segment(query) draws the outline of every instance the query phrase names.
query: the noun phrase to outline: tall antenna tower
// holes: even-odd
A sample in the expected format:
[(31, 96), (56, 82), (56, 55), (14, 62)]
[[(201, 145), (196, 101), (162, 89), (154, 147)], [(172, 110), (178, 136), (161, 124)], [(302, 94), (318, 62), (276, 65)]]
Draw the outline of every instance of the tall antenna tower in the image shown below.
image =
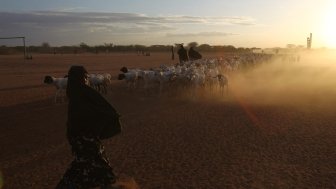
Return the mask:
[(307, 49), (311, 49), (312, 43), (312, 33), (310, 33), (310, 37), (307, 37)]

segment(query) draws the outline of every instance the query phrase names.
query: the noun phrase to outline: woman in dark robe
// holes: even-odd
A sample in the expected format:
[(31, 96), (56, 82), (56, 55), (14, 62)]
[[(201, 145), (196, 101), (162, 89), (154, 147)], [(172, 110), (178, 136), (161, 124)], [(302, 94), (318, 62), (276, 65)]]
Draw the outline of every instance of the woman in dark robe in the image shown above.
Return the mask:
[(177, 53), (178, 53), (179, 57), (180, 64), (184, 64), (182, 63), (188, 61), (188, 57), (186, 49), (183, 47), (183, 44), (180, 44), (180, 48)]
[(119, 127), (119, 115), (115, 109), (96, 91), (87, 85), (87, 72), (83, 66), (72, 66), (68, 72), (67, 97), (69, 98), (68, 109), (67, 132), (67, 138), (71, 146), (73, 154), (75, 158), (70, 165), (56, 189), (87, 189), (99, 187), (102, 188), (112, 188), (116, 181), (116, 177), (105, 155), (103, 146), (101, 142), (102, 139), (108, 138), (120, 132), (120, 127), (114, 128), (117, 122)]
[(196, 50), (195, 51), (193, 47), (190, 47), (189, 52), (188, 50), (189, 59), (192, 60), (197, 60), (202, 58), (202, 55), (198, 52)]

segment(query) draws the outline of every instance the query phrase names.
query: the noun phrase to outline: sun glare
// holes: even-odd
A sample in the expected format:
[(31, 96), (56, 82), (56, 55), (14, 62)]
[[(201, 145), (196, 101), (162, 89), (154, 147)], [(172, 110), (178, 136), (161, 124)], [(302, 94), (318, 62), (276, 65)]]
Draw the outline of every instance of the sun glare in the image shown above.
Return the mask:
[(325, 12), (323, 19), (321, 23), (322, 24), (321, 28), (321, 32), (323, 36), (324, 40), (324, 43), (329, 47), (336, 48), (336, 26), (335, 22), (336, 18), (336, 3), (335, 3), (331, 6), (329, 6)]

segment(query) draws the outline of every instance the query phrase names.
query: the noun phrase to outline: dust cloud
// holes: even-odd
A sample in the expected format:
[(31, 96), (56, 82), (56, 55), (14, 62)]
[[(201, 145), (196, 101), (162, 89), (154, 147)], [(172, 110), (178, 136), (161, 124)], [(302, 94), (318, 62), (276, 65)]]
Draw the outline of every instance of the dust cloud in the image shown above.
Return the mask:
[(324, 106), (336, 104), (336, 55), (334, 51), (312, 52), (299, 53), (300, 61), (288, 62), (290, 61), (284, 61), (280, 58), (276, 59), (272, 62), (259, 65), (252, 69), (247, 70), (231, 75), (230, 80), (230, 89), (233, 96), (244, 99), (246, 102), (254, 104), (285, 105), (291, 105), (298, 106), (307, 105)]

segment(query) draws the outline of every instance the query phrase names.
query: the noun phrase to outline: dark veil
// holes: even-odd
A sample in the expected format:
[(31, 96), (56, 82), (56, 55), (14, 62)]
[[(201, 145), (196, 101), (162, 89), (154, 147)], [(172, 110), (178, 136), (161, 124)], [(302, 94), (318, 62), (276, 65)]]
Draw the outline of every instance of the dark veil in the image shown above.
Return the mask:
[(66, 92), (69, 99), (68, 110), (68, 114), (67, 131), (68, 137), (84, 136), (91, 137), (98, 137), (102, 139), (110, 137), (117, 133), (107, 133), (114, 129), (116, 122), (120, 124), (119, 121), (119, 115), (113, 106), (98, 92), (92, 88), (85, 84), (87, 77), (87, 73), (86, 69), (82, 66), (72, 66), (68, 73), (68, 83)]
[(69, 71), (68, 74), (68, 80), (66, 92), (68, 98), (77, 98), (81, 90), (81, 88), (85, 88), (85, 80), (87, 77), (88, 72), (87, 71), (83, 66), (72, 66)]

